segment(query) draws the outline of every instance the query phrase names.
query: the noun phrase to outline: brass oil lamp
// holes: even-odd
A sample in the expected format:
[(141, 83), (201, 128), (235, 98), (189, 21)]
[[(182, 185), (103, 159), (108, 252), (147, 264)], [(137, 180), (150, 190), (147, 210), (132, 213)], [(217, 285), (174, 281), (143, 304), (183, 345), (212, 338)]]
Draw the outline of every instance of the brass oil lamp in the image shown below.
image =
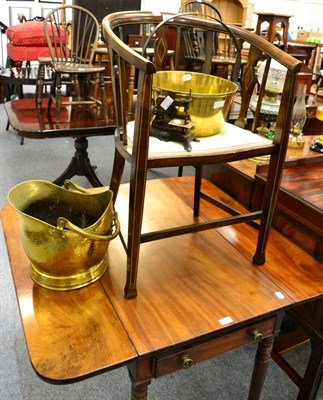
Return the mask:
[(306, 105), (305, 101), (306, 93), (306, 88), (305, 84), (300, 83), (298, 86), (297, 98), (294, 105), (292, 119), (291, 127), (288, 146), (294, 149), (303, 149), (305, 144), (305, 140), (303, 134), (303, 128), (306, 121)]
[[(280, 94), (282, 93), (286, 76), (286, 68), (282, 65), (274, 60), (272, 60), (269, 70), (265, 90), (264, 97), (262, 101), (260, 112), (260, 125), (257, 129), (257, 133), (270, 139), (272, 138), (280, 105)], [(260, 85), (262, 83), (266, 62), (262, 62), (257, 68), (256, 70), (257, 78)], [(250, 107), (251, 111), (255, 113), (258, 101), (258, 96), (256, 96), (251, 100)]]

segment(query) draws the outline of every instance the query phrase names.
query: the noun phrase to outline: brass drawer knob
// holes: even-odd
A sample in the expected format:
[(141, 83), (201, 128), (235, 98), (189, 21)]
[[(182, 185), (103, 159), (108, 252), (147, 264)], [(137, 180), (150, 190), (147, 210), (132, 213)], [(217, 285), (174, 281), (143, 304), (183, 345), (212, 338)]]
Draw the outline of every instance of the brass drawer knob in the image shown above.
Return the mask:
[(257, 343), (262, 340), (263, 336), (264, 335), (257, 330), (259, 329), (255, 329), (250, 335), (251, 338), (254, 343)]
[(182, 367), (182, 369), (186, 369), (190, 368), (194, 365), (194, 361), (189, 357), (190, 356), (186, 354), (181, 357)]

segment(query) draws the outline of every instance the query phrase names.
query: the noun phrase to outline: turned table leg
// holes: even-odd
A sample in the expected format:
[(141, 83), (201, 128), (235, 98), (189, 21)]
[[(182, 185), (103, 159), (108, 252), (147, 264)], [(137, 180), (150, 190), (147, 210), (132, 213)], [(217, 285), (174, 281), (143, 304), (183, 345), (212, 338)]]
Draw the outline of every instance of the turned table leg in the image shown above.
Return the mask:
[(271, 359), (271, 354), (273, 346), (274, 341), (274, 337), (269, 337), (271, 338), (266, 338), (260, 341), (258, 344), (257, 352), (255, 360), (251, 382), (249, 391), (248, 400), (258, 400), (260, 397), (262, 389), (265, 379), (269, 363)]
[(131, 400), (148, 400), (148, 387), (151, 382), (152, 374), (150, 367), (150, 363), (149, 359), (141, 359), (134, 362), (128, 366), (128, 370), (129, 376), (131, 380)]
[(131, 395), (131, 400), (147, 400), (148, 398), (148, 386), (150, 383), (150, 381), (148, 382), (137, 384), (134, 382), (132, 382)]

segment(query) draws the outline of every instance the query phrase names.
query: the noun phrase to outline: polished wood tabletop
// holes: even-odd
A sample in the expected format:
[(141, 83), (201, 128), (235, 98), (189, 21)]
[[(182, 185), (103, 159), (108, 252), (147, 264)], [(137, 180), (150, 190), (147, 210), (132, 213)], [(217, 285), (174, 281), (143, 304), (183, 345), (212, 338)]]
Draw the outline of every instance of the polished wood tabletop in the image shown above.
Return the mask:
[[(312, 144), (314, 140), (318, 138), (318, 135), (309, 135), (304, 137), (305, 141), (304, 149), (299, 149), (289, 148), (287, 149), (286, 158), (286, 162), (292, 162), (296, 160), (301, 160), (299, 159), (307, 160), (311, 158), (323, 158), (323, 154), (318, 153), (310, 149), (310, 145)], [(256, 159), (249, 159), (236, 161), (227, 163), (249, 177), (254, 177), (257, 171), (258, 164), (267, 163), (265, 159), (261, 161), (262, 160)]]
[[(266, 252), (266, 264), (257, 267), (260, 271), (266, 275), (296, 302), (299, 302), (323, 296), (323, 264), (311, 256), (284, 236), (272, 229), (270, 233), (270, 238)], [(254, 249), (254, 245), (256, 238), (256, 231), (251, 227), (247, 225), (236, 225), (233, 227), (226, 227), (218, 229), (222, 236), (246, 256), (251, 259)], [(211, 213), (211, 208), (209, 205), (205, 204), (201, 211)], [(213, 189), (207, 181), (205, 184), (212, 192)]]
[(19, 236), (19, 229), (18, 218), (13, 208), (6, 206), (2, 211), (1, 216), (6, 238), (14, 282), (27, 345), (33, 367), (42, 378), (57, 381), (76, 379), (116, 365), (121, 365), (137, 356), (136, 352), (99, 281), (89, 286), (80, 290), (61, 292), (47, 290), (33, 283), (29, 275), (29, 261), (23, 249)]
[[(119, 268), (120, 260), (124, 266), (126, 262), (125, 253), (121, 247), (113, 250), (119, 256), (111, 258), (109, 271), (105, 274), (101, 281), (111, 301), (133, 341), (137, 350), (140, 355), (196, 338), (227, 327), (221, 324), (222, 318), (229, 317), (233, 321), (227, 326), (238, 324), (294, 303), (285, 293), (285, 299), (278, 299), (275, 293), (281, 289), (264, 276), (252, 263), (252, 257), (247, 258), (237, 250), (215, 230), (195, 233), (142, 244), (138, 282), (138, 297), (130, 302), (123, 297), (123, 288), (125, 281), (125, 268)], [(192, 222), (192, 208), (187, 204), (182, 204), (186, 199), (193, 200), (193, 178), (184, 178), (182, 184), (176, 185), (176, 179), (147, 181), (147, 192), (143, 225), (143, 233)], [(120, 210), (119, 214), (122, 230), (127, 231), (127, 215), (121, 211), (127, 208), (127, 186), (123, 186), (116, 204), (116, 210)], [(210, 218), (211, 208), (207, 208), (202, 218)], [(256, 240), (246, 244), (255, 248)]]
[(55, 109), (51, 108), (50, 113), (46, 113), (47, 99), (43, 99), (41, 106), (37, 108), (35, 99), (29, 98), (9, 101), (4, 104), (9, 123), (21, 138), (23, 143), (24, 138), (37, 139), (73, 137), (74, 141), (75, 152), (67, 167), (53, 182), (59, 186), (63, 185), (65, 179), (70, 179), (76, 175), (85, 176), (94, 187), (103, 185), (96, 174), (92, 166), (88, 156), (88, 137), (113, 135), (116, 127), (113, 119), (106, 119), (102, 118), (100, 108), (88, 105), (73, 105), (63, 106), (60, 113), (61, 117), (60, 123), (55, 121)]
[(111, 119), (106, 120), (101, 117), (97, 107), (83, 106), (63, 106), (61, 112), (61, 120), (59, 123), (55, 122), (55, 111), (53, 107), (48, 115), (46, 111), (47, 103), (47, 99), (44, 98), (40, 109), (37, 109), (35, 99), (30, 98), (26, 99), (19, 99), (6, 102), (4, 105), (8, 118), (13, 129), (17, 131), (18, 135), (26, 138), (39, 139), (47, 138), (68, 137), (90, 136), (113, 135), (115, 128), (115, 122)]
[[(255, 268), (261, 272), (270, 277), (274, 283), (279, 285), (283, 292), (288, 294), (295, 302), (312, 299), (318, 296), (323, 296), (323, 264), (315, 259), (295, 244), (279, 233), (273, 228), (270, 233), (270, 238), (266, 252), (266, 261), (264, 265)], [(231, 245), (250, 260), (254, 251), (257, 233), (255, 229), (246, 224), (238, 224), (233, 226), (218, 228), (217, 232), (221, 234)], [(218, 193), (222, 201), (230, 204), (238, 210), (243, 210), (239, 202), (235, 202), (232, 198), (221, 191), (208, 181), (204, 180), (203, 185), (203, 189), (208, 193)], [(202, 199), (201, 216), (211, 218), (215, 216), (225, 216), (224, 211), (218, 209)], [(173, 192), (177, 193), (191, 208), (193, 204), (193, 199), (187, 193), (181, 191), (182, 186), (175, 183), (174, 180), (170, 180), (167, 184)]]
[[(277, 318), (282, 310), (323, 295), (323, 276), (322, 265), (276, 232), (272, 231), (268, 246), (266, 265), (258, 267), (251, 262), (256, 240), (256, 230), (248, 225), (242, 224), (143, 244), (139, 266), (138, 295), (135, 299), (125, 299), (123, 291), (126, 273), (126, 256), (120, 240), (116, 239), (111, 242), (108, 253), (109, 268), (99, 281), (85, 288), (72, 291), (57, 292), (41, 288), (30, 279), (29, 272), (29, 262), (20, 243), (18, 218), (11, 206), (5, 206), (1, 215), (24, 331), (32, 365), (40, 376), (46, 379), (62, 381), (84, 377), (123, 365), (144, 366), (139, 377), (132, 371), (132, 379), (149, 384), (150, 379), (178, 369), (178, 352), (191, 346), (199, 362), (251, 342), (250, 333), (255, 327), (259, 328), (264, 336), (270, 336), (280, 327)], [(145, 231), (192, 221), (193, 177), (184, 177), (147, 181), (148, 187), (143, 225)], [(122, 228), (126, 230), (128, 185), (123, 185), (116, 205)], [(225, 211), (215, 211), (214, 207), (202, 199), (201, 204), (201, 219), (207, 219)], [(205, 181), (202, 188), (214, 194), (218, 191), (215, 186)], [(135, 390), (132, 399), (144, 399)], [(224, 201), (232, 201), (221, 192)], [(169, 361), (169, 354), (175, 353)]]

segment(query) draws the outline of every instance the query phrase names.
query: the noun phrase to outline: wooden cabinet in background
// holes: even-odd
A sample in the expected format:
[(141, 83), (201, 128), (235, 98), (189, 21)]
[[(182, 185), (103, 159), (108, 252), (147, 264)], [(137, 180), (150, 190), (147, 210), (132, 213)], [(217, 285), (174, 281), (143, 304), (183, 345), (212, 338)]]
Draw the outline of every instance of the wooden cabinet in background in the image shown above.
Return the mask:
[[(248, 0), (213, 0), (209, 1), (220, 10), (222, 17), (224, 22), (228, 24), (235, 24), (244, 27), (246, 22), (247, 10), (248, 4)], [(185, 3), (188, 0), (181, 0), (181, 4)]]
[[(283, 175), (273, 222), (273, 227), (319, 261), (323, 262), (323, 202), (322, 189), (323, 155), (310, 150), (309, 145), (314, 141), (314, 136), (306, 136), (306, 144), (304, 150), (288, 150)], [(268, 166), (266, 162), (258, 163), (253, 160), (242, 160), (229, 163), (205, 167), (204, 176), (239, 201), (242, 205), (251, 210), (257, 209), (262, 201)]]

